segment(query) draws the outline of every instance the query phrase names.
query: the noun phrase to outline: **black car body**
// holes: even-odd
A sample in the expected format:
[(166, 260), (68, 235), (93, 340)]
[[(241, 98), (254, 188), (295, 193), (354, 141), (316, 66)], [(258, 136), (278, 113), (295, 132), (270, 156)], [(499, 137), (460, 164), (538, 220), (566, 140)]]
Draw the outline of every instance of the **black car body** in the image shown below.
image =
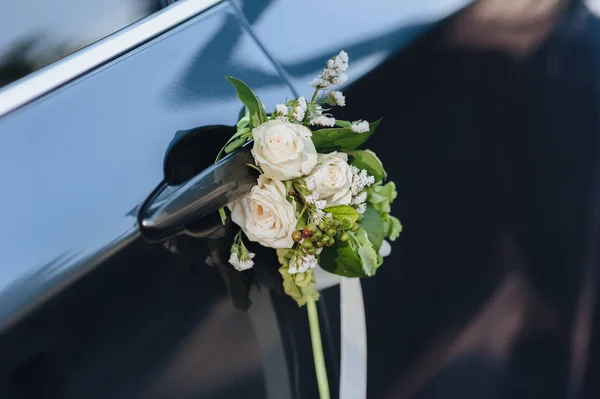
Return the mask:
[[(262, 275), (262, 287), (252, 287), (249, 311), (236, 310), (218, 270), (205, 264), (212, 247), (205, 239), (150, 243), (141, 237), (136, 217), (140, 204), (165, 177), (164, 159), (176, 132), (212, 125), (199, 147), (178, 165), (193, 174), (210, 165), (241, 109), (224, 75), (238, 76), (256, 90), (267, 106), (308, 91), (308, 83), (325, 61), (342, 48), (350, 54), (352, 73), (342, 117), (359, 114), (367, 120), (385, 119), (370, 145), (384, 161), (400, 192), (396, 210), (406, 229), (377, 277), (363, 281), (368, 343), (368, 398), (546, 398), (599, 397), (593, 373), (598, 368), (597, 283), (598, 204), (600, 28), (596, 18), (578, 1), (566, 9), (543, 45), (519, 62), (499, 51), (463, 49), (444, 45), (444, 28), (467, 1), (419, 2), (377, 0), (373, 2), (253, 0), (185, 0), (171, 5), (0, 90), (0, 167), (2, 179), (0, 238), (0, 398), (316, 398), (317, 392), (305, 311), (273, 289), (277, 283)], [(320, 304), (332, 394), (338, 395), (340, 343), (339, 287), (324, 289)]]

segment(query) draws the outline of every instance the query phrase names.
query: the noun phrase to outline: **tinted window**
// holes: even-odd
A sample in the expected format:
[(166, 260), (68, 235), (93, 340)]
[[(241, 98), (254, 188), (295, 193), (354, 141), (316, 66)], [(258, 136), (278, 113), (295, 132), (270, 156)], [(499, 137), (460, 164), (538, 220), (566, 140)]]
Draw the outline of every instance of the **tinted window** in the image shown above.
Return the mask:
[(24, 76), (72, 53), (158, 10), (162, 4), (167, 4), (162, 0), (62, 0), (56, 1), (34, 0), (0, 2), (0, 88)]

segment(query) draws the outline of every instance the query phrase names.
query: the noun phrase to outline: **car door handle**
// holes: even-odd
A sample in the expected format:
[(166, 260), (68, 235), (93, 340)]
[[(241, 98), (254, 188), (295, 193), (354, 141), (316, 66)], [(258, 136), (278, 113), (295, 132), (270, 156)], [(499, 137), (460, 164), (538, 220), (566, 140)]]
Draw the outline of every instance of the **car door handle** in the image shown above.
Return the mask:
[(248, 147), (244, 147), (224, 158), (182, 184), (172, 185), (164, 181), (156, 187), (139, 209), (137, 218), (139, 227), (143, 237), (150, 241), (162, 241), (184, 232), (186, 226), (212, 213), (217, 212), (219, 208), (246, 195), (256, 183), (256, 173), (245, 164), (253, 164), (253, 158)]

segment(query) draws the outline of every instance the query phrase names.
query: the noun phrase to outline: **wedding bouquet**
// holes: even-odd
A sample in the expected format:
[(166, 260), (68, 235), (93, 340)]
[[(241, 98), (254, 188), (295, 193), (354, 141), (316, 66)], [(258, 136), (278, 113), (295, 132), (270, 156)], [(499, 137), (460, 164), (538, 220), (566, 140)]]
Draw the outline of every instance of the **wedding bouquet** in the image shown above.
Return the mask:
[[(343, 51), (328, 60), (324, 69), (311, 83), (315, 90), (311, 98), (299, 97), (277, 105), (269, 116), (259, 99), (245, 83), (232, 77), (227, 77), (247, 111), (237, 124), (237, 131), (228, 141), (218, 155), (217, 160), (251, 141), (254, 164), (247, 164), (259, 172), (257, 183), (246, 196), (228, 205), (231, 219), (239, 228), (231, 246), (229, 262), (237, 271), (244, 271), (253, 267), (256, 255), (248, 250), (245, 239), (276, 250), (285, 293), (295, 300), (299, 306), (307, 305), (320, 392), (322, 399), (329, 396), (321, 346), (315, 302), (320, 297), (315, 285), (314, 268), (320, 267), (328, 272), (347, 277), (369, 277), (374, 275), (391, 249), (387, 239), (394, 241), (400, 234), (402, 227), (398, 219), (390, 214), (390, 206), (397, 194), (394, 182), (386, 182), (387, 174), (380, 159), (372, 151), (358, 149), (375, 131), (380, 121), (372, 123), (363, 120), (349, 121), (335, 119), (331, 112), (333, 108), (345, 106), (346, 99), (340, 91), (329, 89), (335, 85), (342, 85), (347, 79), (348, 55)], [(224, 223), (227, 219), (227, 211), (221, 208), (220, 213)]]

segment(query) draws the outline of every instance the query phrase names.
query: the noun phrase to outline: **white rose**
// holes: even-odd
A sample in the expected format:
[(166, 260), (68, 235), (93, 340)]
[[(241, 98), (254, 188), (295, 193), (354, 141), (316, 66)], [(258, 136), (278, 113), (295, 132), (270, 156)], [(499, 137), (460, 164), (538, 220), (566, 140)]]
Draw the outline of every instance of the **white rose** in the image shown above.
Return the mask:
[(351, 167), (347, 162), (348, 156), (344, 153), (333, 152), (329, 154), (318, 154), (318, 159), (317, 164), (310, 175), (313, 179), (315, 187), (312, 191), (318, 194), (319, 199), (326, 201), (328, 206), (339, 205), (346, 205), (350, 204), (352, 197), (351, 187), (353, 175)]
[(267, 177), (282, 181), (298, 178), (311, 172), (317, 161), (317, 153), (311, 138), (311, 133), (309, 129), (302, 125), (284, 122), (280, 120), (270, 120), (252, 130), (254, 144), (251, 152), (256, 162), (260, 166)]
[(297, 222), (294, 206), (286, 199), (286, 189), (283, 183), (261, 175), (258, 180), (258, 184), (252, 188), (251, 192), (241, 199), (228, 205), (231, 212), (232, 221), (242, 229), (250, 241), (257, 242), (264, 246), (274, 248), (291, 248), (294, 244), (291, 235), (295, 228)]

